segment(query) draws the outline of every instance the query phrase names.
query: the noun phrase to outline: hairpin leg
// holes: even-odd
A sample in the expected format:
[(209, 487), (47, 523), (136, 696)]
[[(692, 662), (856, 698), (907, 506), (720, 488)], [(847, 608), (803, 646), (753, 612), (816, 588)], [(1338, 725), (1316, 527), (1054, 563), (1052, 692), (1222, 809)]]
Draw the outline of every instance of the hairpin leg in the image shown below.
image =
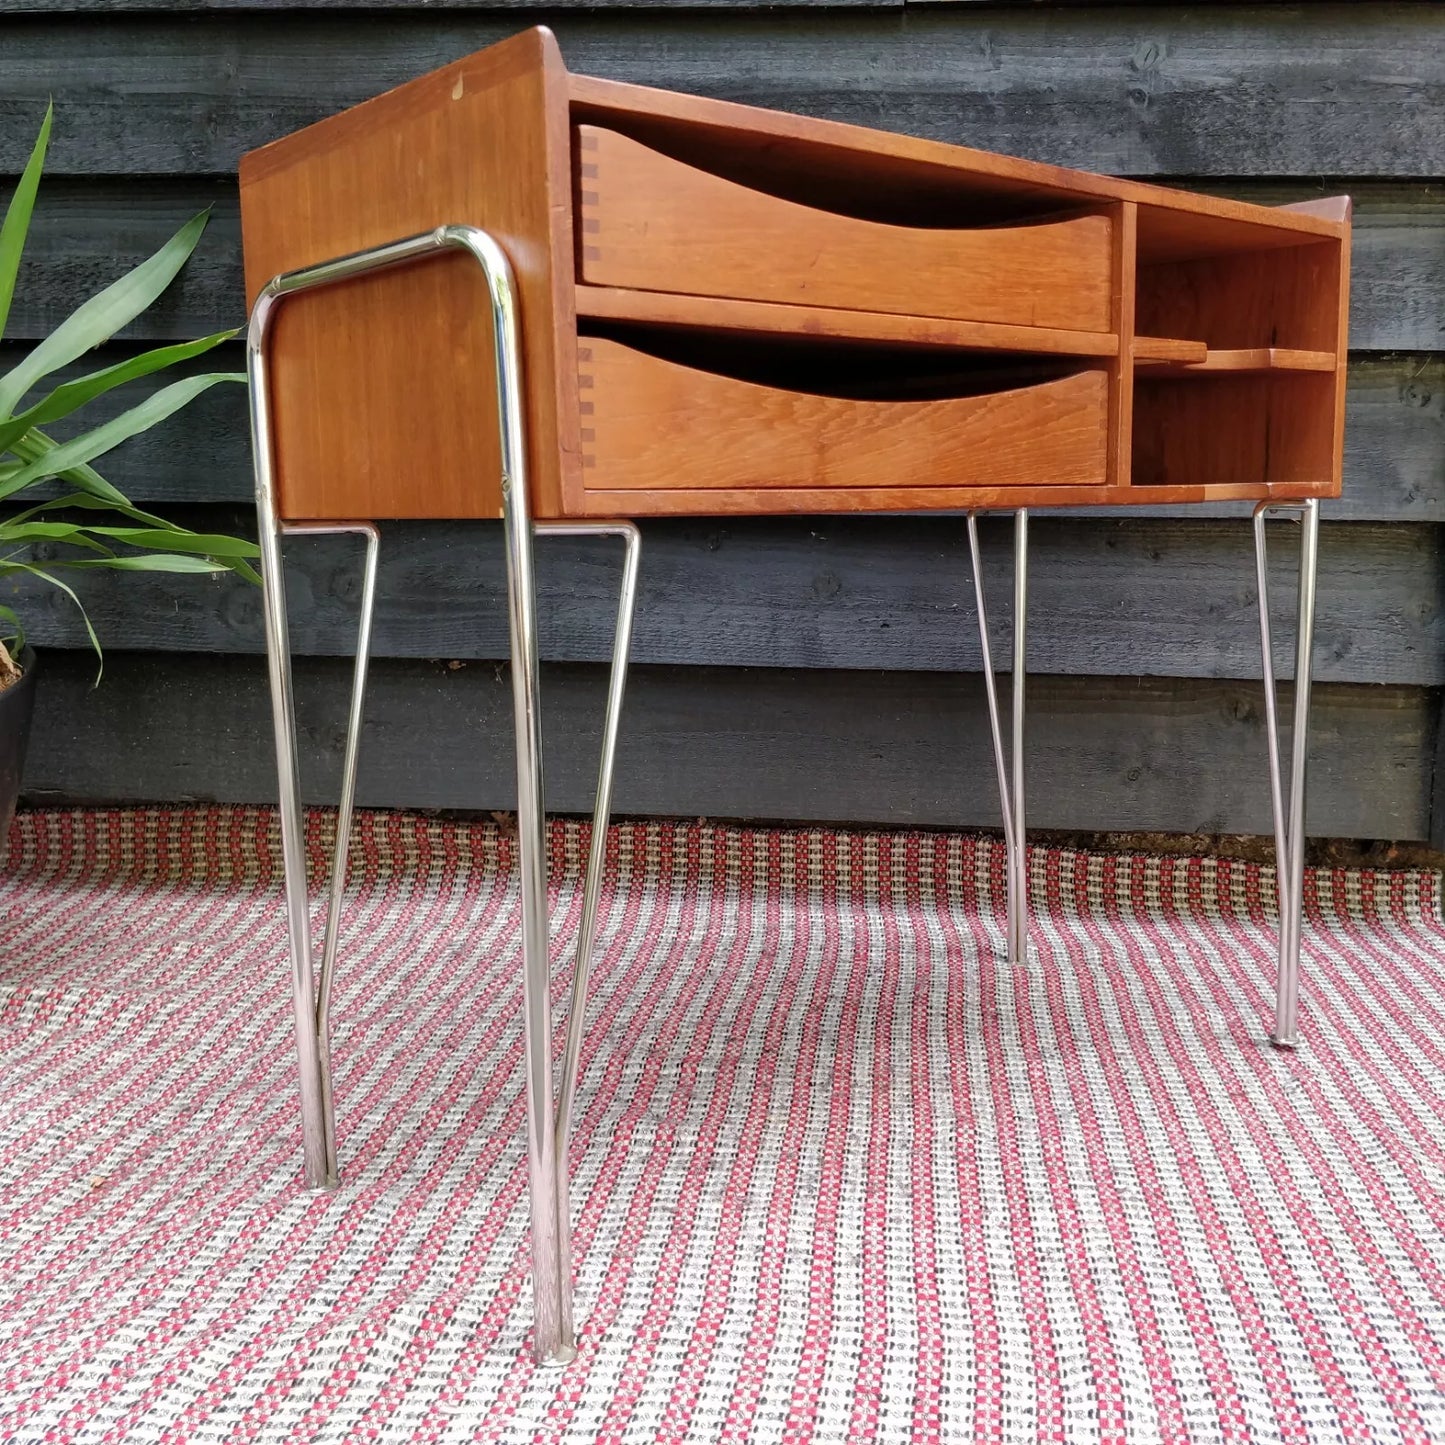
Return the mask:
[[(1298, 1041), (1297, 1022), (1303, 899), (1306, 771), (1318, 540), (1318, 502), (1312, 499), (1299, 504), (1259, 504), (1253, 518), (1272, 807), (1277, 851), (1277, 888), (1280, 923), (1275, 1026), (1271, 1041), (1282, 1047), (1294, 1047)], [(1268, 582), (1268, 562), (1265, 523), (1270, 513), (1293, 518), (1301, 523), (1296, 658), (1289, 794), (1286, 800), (1283, 786)]]
[[(329, 926), (318, 1002), (313, 984), (284, 589), (282, 584), (265, 350), (270, 317), (289, 295), (458, 249), (471, 254), (485, 277), (493, 321), (518, 781), (518, 864), (522, 919), (523, 1006), (534, 1307), (533, 1350), (538, 1361), (565, 1361), (573, 1356), (570, 1265), (567, 1261), (565, 1163), (559, 1168), (558, 1134), (569, 1122), (597, 901), (623, 680), (636, 580), (638, 537), (627, 523), (572, 527), (578, 533), (623, 536), (628, 550), (608, 707), (591, 860), (585, 891), (561, 1109), (554, 1109), (550, 1017), (546, 855), (532, 522), (527, 489), (521, 362), (514, 278), (505, 252), (486, 232), (471, 226), (441, 226), (432, 231), (277, 277), (264, 287), (252, 311), (247, 345), (270, 670), (281, 789), (281, 818), (293, 968), (307, 1182), (320, 1186), (335, 1180), (334, 1148), (328, 1144), (329, 1089), (325, 1079), (324, 1027), (336, 928)], [(362, 643), (367, 640), (376, 561), (373, 544), (363, 617)], [(359, 671), (352, 706), (353, 737), (359, 717), (364, 672)], [(354, 783), (355, 745), (349, 738), (346, 776)], [(338, 838), (339, 875), (344, 877), (343, 828)]]
[(569, 1147), (573, 1107), (604, 870), (615, 760), (630, 648), (640, 557), (640, 534), (631, 522), (595, 523), (541, 522), (533, 528), (537, 537), (618, 537), (624, 542), (624, 560), (603, 729), (582, 907), (574, 953), (572, 982), (561, 1076), (558, 1086), (555, 1120), (557, 1171), (556, 1196), (561, 1348), (575, 1354), (575, 1332), (572, 1309), (570, 1178)]
[(968, 513), (967, 525), (985, 684), (1007, 856), (1008, 902), (1007, 956), (1011, 964), (1027, 960), (1028, 914), (1028, 887), (1023, 749), (1026, 664), (1027, 558), (1028, 510), (1022, 509), (1014, 513), (1014, 633), (1012, 691), (1012, 787), (1005, 758), (982, 575), (982, 565), (977, 526), (977, 513)]
[[(326, 1147), (327, 1183), (334, 1184), (339, 1180), (330, 1045), (330, 1006), (342, 906), (345, 891), (359, 749), (371, 639), (379, 549), (379, 532), (369, 523), (281, 524), (281, 535), (357, 534), (365, 538), (366, 547), (352, 686), (343, 759), (341, 792), (336, 821), (322, 957), (315, 1002), (315, 1031)], [(280, 593), (284, 584), (277, 570), (273, 590)]]
[[(267, 649), (277, 758), (284, 880), (293, 971), (293, 1001), (301, 1095), (305, 1181), (310, 1188), (328, 1188), (339, 1182), (331, 1083), (329, 1028), (330, 999), (345, 882), (374, 602), (379, 540), (376, 528), (365, 521), (287, 525), (278, 519), (271, 444), (270, 400), (265, 360), (265, 316), (258, 304), (260, 324), (254, 324), (247, 357)], [(319, 984), (314, 973), (285, 586), (280, 546), (283, 534), (361, 534), (366, 544), (358, 633)]]

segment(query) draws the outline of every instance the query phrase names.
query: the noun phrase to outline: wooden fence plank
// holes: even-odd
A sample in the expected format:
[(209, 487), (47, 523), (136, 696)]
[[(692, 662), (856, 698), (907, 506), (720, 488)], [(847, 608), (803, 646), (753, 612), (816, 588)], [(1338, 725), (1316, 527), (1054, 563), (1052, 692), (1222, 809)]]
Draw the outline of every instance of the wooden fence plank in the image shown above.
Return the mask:
[[(840, 119), (1108, 172), (1141, 175), (1437, 176), (1445, 144), (1445, 13), (1442, 8), (1379, 0), (1296, 7), (1193, 6), (842, 13), (821, 27), (810, 11), (710, 15), (670, 10), (553, 16), (568, 63), (578, 71)], [(200, 26), (192, 18), (40, 16), (8, 20), (0, 53), (0, 173), (18, 173), (40, 107), (52, 92), (58, 104), (52, 174), (233, 174), (239, 153), (512, 33), (530, 17), (524, 11), (480, 13), (330, 14), (212, 15)]]
[[(548, 12), (573, 68), (1128, 174), (1156, 177), (1269, 203), (1349, 189), (1358, 197), (1345, 498), (1327, 507), (1322, 569), (1312, 833), (1445, 839), (1445, 732), (1433, 688), (1445, 681), (1441, 531), (1445, 514), (1445, 199), (1436, 180), (1445, 148), (1445, 9), (1389, 0), (1367, 5), (912, 8), (881, 4), (820, 17), (807, 0), (717, 16), (732, 0), (681, 7), (604, 0), (578, 15), (562, 0)], [(827, 520), (648, 527), (638, 657), (619, 805), (625, 811), (978, 824), (995, 819), (965, 547), (956, 519), (853, 523)], [(239, 152), (514, 31), (540, 13), (504, 0), (480, 9), (468, 0), (302, 0), (284, 10), (240, 0), (15, 0), (0, 20), (0, 178), (19, 170), (47, 95), (58, 99), (56, 143), (9, 336), (31, 340), (209, 202), (215, 219), (193, 267), (130, 341), (185, 337), (242, 320), (233, 178)], [(1256, 690), (1257, 664), (1247, 527), (1192, 520), (1037, 518), (1031, 628), (1033, 818), (1040, 826), (1264, 831), (1268, 826)], [(91, 663), (69, 604), (20, 595), (48, 654), (31, 785), (49, 797), (266, 797), (273, 793), (256, 593), (240, 584), (191, 579), (85, 576), (84, 593), (111, 648), (107, 687), (88, 694)], [(469, 528), (387, 528), (375, 701), (362, 789), (369, 802), (495, 808), (509, 805), (506, 671), (486, 662), (453, 670), (425, 661), (504, 652), (498, 539)], [(616, 557), (549, 544), (540, 553), (554, 740), (550, 781), (564, 810), (586, 807)], [(105, 464), (135, 496), (202, 524), (245, 525), (232, 508), (251, 494), (240, 390), (218, 392)], [(356, 576), (343, 547), (299, 547), (292, 604), (300, 663), (302, 722), (327, 788), (334, 786), (349, 641)], [(1000, 649), (1008, 634), (1006, 529), (991, 521), (985, 540)], [(1279, 527), (1279, 603), (1288, 605), (1292, 528)], [(470, 783), (447, 760), (487, 753)], [(475, 748), (477, 722), (500, 746)]]
[[(178, 12), (221, 11), (275, 14), (274, 0), (7, 0), (7, 14), (23, 16), (146, 14), (174, 14)], [(286, 0), (287, 11), (361, 12), (363, 17), (380, 10), (399, 13), (449, 10), (536, 11), (538, 0), (485, 0), (484, 7), (475, 0)], [(548, 0), (548, 10), (656, 11), (680, 8), (679, 0)], [(898, 9), (921, 0), (765, 0), (769, 9), (812, 8), (854, 8), (880, 11)], [(687, 8), (747, 10), (760, 9), (760, 0), (686, 0)], [(989, 3), (1036, 3), (1036, 0), (989, 0)]]
[[(642, 579), (633, 655), (645, 664), (972, 671), (980, 666), (966, 542), (961, 518), (943, 517), (661, 522), (644, 527)], [(1071, 520), (1037, 514), (1031, 533), (1029, 669), (1040, 674), (1250, 678), (1260, 676), (1252, 552), (1248, 522)], [(1426, 685), (1445, 683), (1445, 582), (1439, 527), (1336, 523), (1322, 527), (1315, 667), (1321, 680)], [(498, 524), (395, 524), (384, 528), (374, 648), (378, 656), (468, 659), (506, 656), (504, 574)], [(83, 595), (96, 628), (114, 646), (144, 651), (255, 653), (262, 649), (259, 590), (234, 578), (89, 572), (83, 578)], [(557, 661), (600, 661), (608, 652), (618, 573), (618, 551), (605, 543), (558, 539), (539, 545), (537, 563), (543, 655)], [(353, 644), (358, 575), (354, 540), (323, 537), (290, 543), (292, 642), (303, 655), (347, 655)], [(73, 603), (28, 578), (4, 599), (20, 609), (39, 645), (84, 648), (84, 635)], [(984, 522), (985, 571), (1002, 657), (1009, 630), (1009, 530), (1003, 518)], [(1274, 529), (1275, 598), (1284, 619), (1299, 544), (1291, 523)], [(189, 519), (208, 528), (241, 519), (210, 512)]]
[[(944, 675), (638, 668), (631, 681), (619, 758), (616, 804), (619, 814), (851, 821), (889, 825), (997, 826), (998, 810), (979, 678)], [(1270, 827), (1259, 689), (1236, 683), (1041, 678), (1031, 682), (1028, 746), (1030, 824), (1035, 828), (1126, 829), (1268, 834)], [(99, 691), (82, 656), (46, 657), (25, 789), (31, 802), (175, 799), (270, 803), (276, 797), (268, 705), (260, 659), (116, 655)], [(453, 809), (513, 808), (509, 682), (504, 668), (382, 661), (374, 669), (358, 785), (362, 805)], [(1324, 686), (1316, 693), (1310, 778), (1310, 825), (1313, 836), (1424, 838), (1436, 711), (1433, 695), (1416, 689)], [(589, 809), (604, 680), (602, 668), (564, 665), (544, 670), (548, 805), (558, 813)], [(308, 799), (335, 802), (349, 670), (337, 660), (310, 660), (297, 670), (303, 773)]]
[[(44, 185), (7, 330), (11, 340), (44, 337), (76, 304), (152, 253), (195, 212), (209, 205), (213, 213), (204, 238), (180, 279), (127, 334), (146, 340), (179, 340), (245, 322), (238, 211), (234, 187), (229, 181), (148, 181), (141, 183), (58, 179)], [(1305, 182), (1287, 185), (1240, 182), (1213, 190), (1270, 204), (1316, 197), (1324, 190), (1353, 190), (1356, 205), (1352, 269), (1351, 347), (1354, 351), (1438, 351), (1445, 343), (1445, 187), (1339, 181), (1333, 185)], [(0, 191), (0, 209), (9, 195)]]

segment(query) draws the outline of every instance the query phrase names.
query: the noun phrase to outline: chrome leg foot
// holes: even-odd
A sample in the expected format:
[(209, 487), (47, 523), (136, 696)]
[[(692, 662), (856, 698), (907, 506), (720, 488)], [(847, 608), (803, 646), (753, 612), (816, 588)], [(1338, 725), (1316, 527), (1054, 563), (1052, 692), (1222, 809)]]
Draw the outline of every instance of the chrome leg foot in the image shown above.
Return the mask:
[(1028, 932), (1028, 884), (1023, 747), (1025, 709), (1028, 510), (1023, 508), (1014, 514), (1014, 622), (1011, 718), (1011, 772), (1005, 755), (983, 582), (976, 513), (968, 514), (967, 523), (984, 677), (1006, 849), (1008, 907), (1007, 954), (1010, 964), (1026, 963)]
[[(1280, 921), (1275, 1024), (1271, 1042), (1287, 1049), (1298, 1045), (1298, 1005), (1303, 903), (1306, 774), (1318, 542), (1318, 502), (1312, 499), (1299, 504), (1259, 504), (1254, 513), (1254, 538), (1272, 806), (1277, 856), (1277, 890)], [(1271, 513), (1295, 518), (1301, 524), (1295, 681), (1289, 790), (1286, 798), (1283, 781), (1269, 598), (1266, 520)]]

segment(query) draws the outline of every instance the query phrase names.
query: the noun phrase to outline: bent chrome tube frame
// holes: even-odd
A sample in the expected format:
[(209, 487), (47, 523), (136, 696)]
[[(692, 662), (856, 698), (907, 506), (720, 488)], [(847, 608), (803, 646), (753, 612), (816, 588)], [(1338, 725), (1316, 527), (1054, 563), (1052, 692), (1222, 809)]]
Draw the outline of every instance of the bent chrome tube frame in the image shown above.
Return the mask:
[[(279, 518), (266, 347), (273, 313), (290, 295), (459, 249), (473, 256), (486, 281), (493, 319), (518, 790), (518, 870), (521, 889), (523, 1000), (534, 1304), (533, 1350), (537, 1360), (564, 1362), (575, 1356), (567, 1157), (592, 953), (595, 943), (616, 750), (637, 586), (640, 538), (632, 522), (532, 522), (529, 512), (515, 281), (505, 252), (479, 228), (453, 225), (276, 277), (263, 288), (251, 313), (247, 357), (268, 658), (280, 793), (280, 815), (292, 974), (306, 1184), (328, 1188), (338, 1183), (329, 1047), (330, 994), (340, 925), (380, 540), (372, 522), (287, 522)], [(544, 794), (533, 541), (535, 537), (616, 537), (624, 541), (625, 553), (582, 913), (573, 965), (573, 985), (560, 1085), (553, 1091)], [(283, 535), (358, 532), (368, 541), (359, 631), (319, 987), (314, 973), (286, 603), (280, 544)]]

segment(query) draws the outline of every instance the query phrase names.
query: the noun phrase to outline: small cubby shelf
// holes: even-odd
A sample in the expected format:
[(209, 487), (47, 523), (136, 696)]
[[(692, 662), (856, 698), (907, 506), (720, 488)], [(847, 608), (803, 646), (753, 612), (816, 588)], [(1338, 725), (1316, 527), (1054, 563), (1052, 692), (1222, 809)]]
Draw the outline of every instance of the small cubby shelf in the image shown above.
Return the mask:
[[(1348, 229), (1340, 237), (1308, 237), (1262, 220), (1193, 221), (1187, 228), (1176, 214), (1141, 205), (1136, 226), (1134, 333), (1126, 345), (1132, 368), (1130, 477), (1138, 488), (1246, 486), (1330, 494), (1338, 491), (1348, 268)], [(1348, 201), (1317, 203), (1303, 209), (1341, 222), (1349, 220)]]

